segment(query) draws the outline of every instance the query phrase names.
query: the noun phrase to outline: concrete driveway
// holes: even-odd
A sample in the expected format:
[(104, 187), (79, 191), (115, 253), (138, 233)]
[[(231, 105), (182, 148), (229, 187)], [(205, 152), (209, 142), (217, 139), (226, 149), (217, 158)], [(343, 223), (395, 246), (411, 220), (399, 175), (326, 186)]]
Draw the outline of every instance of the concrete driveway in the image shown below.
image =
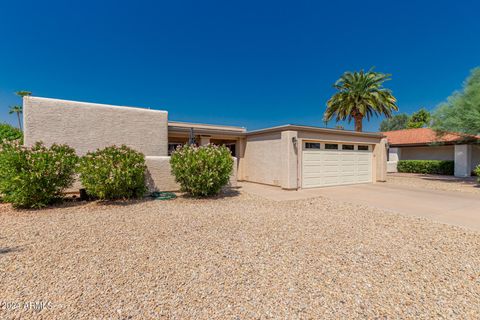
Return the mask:
[(354, 203), (412, 216), (428, 218), (440, 222), (469, 228), (480, 232), (480, 196), (476, 194), (448, 191), (433, 190), (416, 188), (412, 186), (396, 185), (385, 183), (367, 184), (309, 189), (297, 191), (285, 191), (278, 188), (248, 183), (242, 183), (243, 190), (274, 200), (298, 200), (321, 196), (344, 202)]

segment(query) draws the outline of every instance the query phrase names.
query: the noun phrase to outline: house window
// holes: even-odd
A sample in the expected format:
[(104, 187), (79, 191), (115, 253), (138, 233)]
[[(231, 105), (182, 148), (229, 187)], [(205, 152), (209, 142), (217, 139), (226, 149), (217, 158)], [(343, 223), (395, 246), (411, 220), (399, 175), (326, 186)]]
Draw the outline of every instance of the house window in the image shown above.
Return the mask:
[(354, 145), (344, 145), (346, 144), (342, 145), (342, 150), (354, 150)]
[(178, 147), (183, 145), (183, 143), (168, 143), (168, 155), (170, 156), (176, 149)]
[(369, 150), (369, 146), (367, 145), (358, 145), (358, 150), (361, 151), (367, 151)]
[(330, 150), (338, 150), (338, 144), (325, 144), (325, 149)]
[(320, 149), (320, 143), (312, 143), (308, 142), (306, 143), (305, 144), (305, 148), (308, 149)]

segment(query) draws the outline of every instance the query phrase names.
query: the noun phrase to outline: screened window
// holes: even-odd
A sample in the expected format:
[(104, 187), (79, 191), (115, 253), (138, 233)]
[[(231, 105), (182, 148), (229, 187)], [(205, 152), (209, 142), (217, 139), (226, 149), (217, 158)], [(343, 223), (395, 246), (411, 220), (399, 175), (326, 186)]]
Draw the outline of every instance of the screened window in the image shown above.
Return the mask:
[(346, 144), (342, 145), (342, 150), (354, 150), (354, 145), (344, 145)]
[(367, 145), (358, 145), (358, 150), (363, 151), (367, 151), (369, 150), (369, 146)]
[(325, 144), (325, 149), (330, 150), (338, 150), (338, 144)]
[(320, 149), (320, 143), (312, 143), (308, 142), (306, 143), (305, 144), (305, 148), (308, 149)]

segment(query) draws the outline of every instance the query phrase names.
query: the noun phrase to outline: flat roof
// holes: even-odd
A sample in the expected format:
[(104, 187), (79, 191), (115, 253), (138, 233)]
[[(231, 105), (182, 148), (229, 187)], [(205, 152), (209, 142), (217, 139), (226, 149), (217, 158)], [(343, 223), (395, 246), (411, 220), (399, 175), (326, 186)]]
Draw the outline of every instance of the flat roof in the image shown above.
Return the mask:
[(342, 135), (350, 135), (370, 137), (374, 137), (381, 138), (385, 136), (381, 133), (377, 132), (359, 132), (351, 130), (336, 129), (320, 127), (290, 124), (285, 125), (277, 126), (256, 130), (248, 131), (246, 135), (252, 135), (264, 133), (290, 130), (299, 131), (310, 131), (324, 133), (334, 133)]
[(194, 123), (186, 122), (172, 121), (168, 121), (168, 126), (182, 128), (188, 128), (188, 129), (192, 128), (197, 129), (207, 129), (220, 130), (237, 132), (242, 133), (246, 132), (246, 128), (244, 127), (234, 126), (218, 125), (212, 124)]
[(168, 113), (167, 111), (147, 108), (142, 107), (126, 106), (114, 105), (98, 103), (62, 99), (33, 96), (25, 96), (24, 99), (36, 101), (41, 101), (45, 103), (51, 103), (57, 105), (63, 103), (69, 104), (69, 106), (76, 104), (77, 106), (92, 107), (102, 107), (118, 109), (128, 109), (138, 111), (142, 111), (162, 113)]

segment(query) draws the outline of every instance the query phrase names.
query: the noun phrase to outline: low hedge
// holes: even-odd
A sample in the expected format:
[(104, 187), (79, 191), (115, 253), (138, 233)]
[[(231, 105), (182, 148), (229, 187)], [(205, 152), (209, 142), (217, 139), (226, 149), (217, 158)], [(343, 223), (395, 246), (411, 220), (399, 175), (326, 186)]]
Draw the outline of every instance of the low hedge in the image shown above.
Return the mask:
[(180, 184), (181, 190), (195, 197), (206, 197), (218, 194), (223, 187), (228, 184), (230, 176), (233, 170), (233, 161), (230, 150), (224, 146), (209, 145), (198, 147), (190, 145), (185, 145), (176, 149), (171, 156), (170, 165), (171, 163), (171, 171), (174, 176), (176, 181)]
[(398, 172), (407, 173), (435, 174), (444, 175), (454, 175), (454, 161), (438, 160), (400, 160), (397, 164), (397, 168)]
[(5, 141), (11, 141), (18, 140), (21, 144), (23, 141), (23, 134), (21, 130), (10, 125), (5, 123), (0, 123), (0, 143), (1, 143)]
[(20, 145), (19, 141), (11, 141), (0, 144), (0, 194), (4, 196), (2, 201), (12, 203), (14, 207), (27, 208), (42, 208), (62, 199), (64, 191), (73, 184), (75, 176), (75, 167), (78, 160), (74, 150), (68, 146), (55, 144), (50, 147), (46, 147), (40, 141), (31, 147), (27, 147)]
[(474, 173), (477, 177), (477, 180), (480, 184), (480, 165), (479, 165), (474, 169)]
[(112, 146), (92, 152), (88, 153), (80, 159), (78, 170), (81, 182), (89, 196), (103, 200), (109, 200), (139, 198), (143, 197), (146, 191), (145, 178), (146, 167), (144, 155), (124, 145), (120, 146)]

